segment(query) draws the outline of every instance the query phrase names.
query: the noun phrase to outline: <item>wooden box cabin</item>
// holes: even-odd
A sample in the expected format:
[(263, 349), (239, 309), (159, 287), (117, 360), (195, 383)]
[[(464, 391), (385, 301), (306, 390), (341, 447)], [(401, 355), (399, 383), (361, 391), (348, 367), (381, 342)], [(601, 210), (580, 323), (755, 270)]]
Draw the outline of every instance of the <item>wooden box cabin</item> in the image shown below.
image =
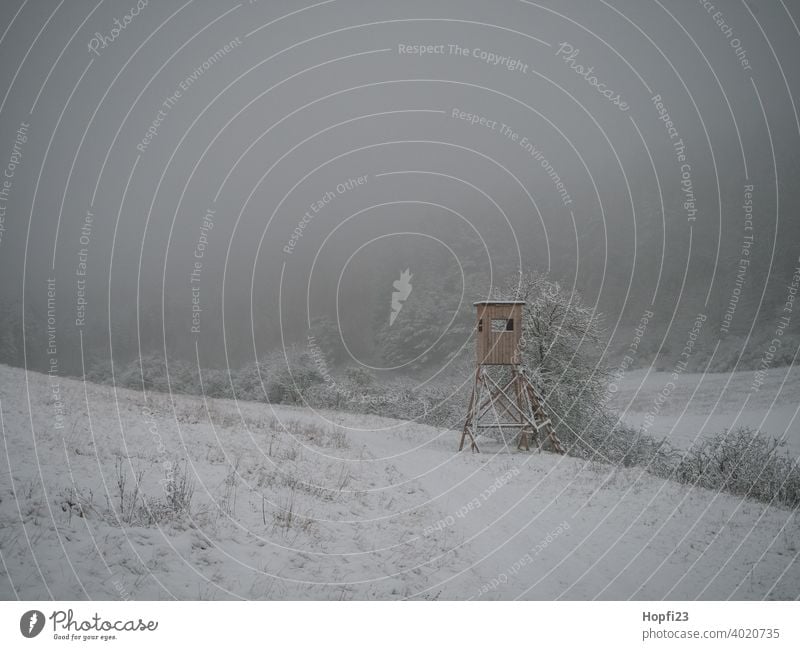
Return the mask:
[(519, 346), (522, 330), (522, 313), (524, 301), (512, 301), (481, 301), (474, 303), (477, 309), (477, 361), (479, 365), (518, 365), (521, 361)]

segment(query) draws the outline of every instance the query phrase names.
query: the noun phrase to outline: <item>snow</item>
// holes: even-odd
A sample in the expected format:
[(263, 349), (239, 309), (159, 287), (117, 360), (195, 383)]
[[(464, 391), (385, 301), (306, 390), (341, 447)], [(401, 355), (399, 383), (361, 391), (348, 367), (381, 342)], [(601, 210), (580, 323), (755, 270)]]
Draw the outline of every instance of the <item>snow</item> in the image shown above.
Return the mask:
[[(57, 377), (64, 420), (57, 419), (56, 397), (50, 377), (0, 365), (0, 397), (5, 461), (0, 467), (0, 598), (75, 599), (597, 599), (795, 599), (800, 591), (800, 520), (790, 510), (664, 481), (635, 469), (624, 470), (550, 454), (510, 451), (501, 444), (479, 439), (482, 454), (456, 453), (459, 433), (378, 417), (174, 395), (135, 392)], [(124, 512), (129, 513), (135, 473), (143, 472), (139, 494), (154, 503), (165, 503), (163, 478), (172, 471), (179, 476), (184, 463), (196, 486), (188, 515), (166, 516), (153, 525), (120, 512), (118, 466), (126, 477)], [(690, 419), (680, 418), (682, 435), (691, 437)], [(640, 392), (633, 405), (648, 401)], [(702, 406), (691, 417), (705, 418)]]
[(728, 373), (684, 374), (674, 378), (668, 372), (629, 371), (620, 382), (611, 405), (620, 411), (626, 422), (638, 428), (645, 424), (647, 414), (653, 411), (656, 397), (671, 381), (676, 386), (670, 390), (666, 402), (655, 416), (647, 432), (659, 439), (665, 437), (677, 447), (686, 448), (696, 440), (742, 426), (749, 426), (767, 436), (784, 441), (786, 449), (794, 456), (800, 456), (800, 401), (800, 366), (769, 369), (760, 385), (754, 383), (755, 373), (751, 371)]

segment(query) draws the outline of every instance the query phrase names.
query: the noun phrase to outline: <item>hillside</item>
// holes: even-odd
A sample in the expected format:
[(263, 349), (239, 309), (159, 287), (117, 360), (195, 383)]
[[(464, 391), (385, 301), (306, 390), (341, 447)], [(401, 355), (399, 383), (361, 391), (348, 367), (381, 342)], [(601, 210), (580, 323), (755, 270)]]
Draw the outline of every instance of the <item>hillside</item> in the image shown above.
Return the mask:
[(657, 479), (636, 469), (625, 470), (545, 453), (515, 453), (483, 440), (483, 454), (455, 453), (457, 434), (412, 423), (366, 416), (154, 393), (148, 394), (58, 378), (0, 365), (0, 399), (5, 461), (0, 468), (0, 598), (193, 599), (436, 599), (795, 599), (800, 591), (800, 522), (793, 511)]
[[(797, 397), (800, 393), (800, 366), (772, 368), (759, 380), (763, 383), (754, 391), (754, 372), (684, 374), (676, 378), (669, 372), (638, 370), (629, 371), (618, 383), (618, 390), (610, 404), (621, 414), (626, 422), (638, 429), (651, 419), (647, 432), (658, 439), (665, 437), (676, 447), (686, 449), (696, 442), (724, 431), (746, 426), (759, 431), (766, 436), (780, 440), (792, 456), (800, 456), (800, 420), (797, 416), (800, 407)], [(654, 406), (661, 392), (669, 392), (656, 413)]]

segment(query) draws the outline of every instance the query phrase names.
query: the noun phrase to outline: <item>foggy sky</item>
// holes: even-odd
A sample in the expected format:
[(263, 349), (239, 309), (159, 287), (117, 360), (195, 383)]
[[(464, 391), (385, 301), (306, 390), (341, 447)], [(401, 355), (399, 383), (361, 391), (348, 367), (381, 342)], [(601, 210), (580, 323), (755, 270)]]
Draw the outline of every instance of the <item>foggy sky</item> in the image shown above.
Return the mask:
[[(662, 324), (706, 310), (716, 326), (734, 287), (743, 237), (754, 234), (747, 295), (734, 326), (746, 332), (755, 318), (772, 318), (759, 299), (763, 291), (778, 301), (797, 261), (797, 155), (800, 133), (797, 112), (800, 7), (797, 2), (718, 2), (711, 12), (698, 1), (642, 2), (361, 2), (147, 3), (105, 47), (98, 46), (136, 3), (122, 2), (26, 2), (6, 2), (0, 17), (0, 89), (0, 165), (7, 169), (20, 128), (28, 125), (8, 194), (0, 251), (3, 301), (18, 299), (39, 316), (47, 311), (47, 278), (55, 278), (58, 323), (75, 326), (79, 291), (85, 290), (87, 323), (111, 323), (134, 339), (137, 307), (166, 322), (165, 347), (192, 353), (196, 339), (205, 359), (223, 363), (226, 344), (238, 363), (280, 342), (299, 339), (310, 316), (335, 313), (337, 295), (353, 329), (372, 308), (365, 298), (381, 269), (399, 273), (424, 245), (432, 257), (452, 257), (448, 245), (486, 281), (465, 288), (463, 310), (520, 267), (549, 272), (605, 312), (610, 334), (654, 304)], [(753, 185), (754, 231), (745, 230), (742, 194)], [(193, 295), (201, 308), (199, 334), (191, 332)], [(660, 96), (677, 135), (672, 137), (653, 97)], [(292, 248), (291, 236), (309, 211), (311, 215)], [(686, 208), (687, 191), (686, 163), (695, 204)], [(406, 53), (413, 45), (435, 49), (424, 55)], [(77, 345), (72, 331), (59, 342), (64, 348)], [(92, 213), (88, 239), (81, 241), (87, 213)], [(477, 116), (478, 124), (454, 115), (454, 110)], [(412, 271), (421, 278), (428, 271), (423, 260)], [(620, 99), (616, 104), (601, 93), (596, 84)], [(363, 176), (363, 183), (336, 187)]]

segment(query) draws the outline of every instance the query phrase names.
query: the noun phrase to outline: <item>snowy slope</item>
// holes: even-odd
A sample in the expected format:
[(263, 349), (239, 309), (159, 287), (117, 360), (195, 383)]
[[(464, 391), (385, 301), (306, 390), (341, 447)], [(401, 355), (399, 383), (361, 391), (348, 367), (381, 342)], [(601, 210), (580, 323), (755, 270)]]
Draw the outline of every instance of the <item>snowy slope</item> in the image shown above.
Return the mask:
[[(0, 478), (0, 596), (4, 598), (73, 598), (440, 599), (591, 599), (796, 598), (800, 592), (800, 522), (792, 511), (667, 482), (635, 470), (621, 470), (548, 454), (511, 452), (483, 440), (483, 454), (455, 453), (457, 434), (411, 423), (365, 416), (179, 396), (121, 390), (60, 378), (54, 386), (48, 376), (0, 366), (0, 403), (4, 444)], [(195, 484), (188, 513), (174, 516), (163, 480), (171, 475), (179, 484), (184, 471)], [(148, 524), (142, 498), (157, 521)], [(132, 498), (138, 472), (142, 473), (136, 501)]]
[[(800, 456), (800, 367), (782, 367), (771, 369), (756, 383), (754, 371), (727, 373), (685, 374), (675, 379), (667, 372), (629, 371), (619, 383), (611, 405), (621, 412), (624, 420), (637, 428), (646, 424), (648, 414), (652, 415), (652, 423), (648, 425), (648, 433), (658, 438), (667, 437), (675, 446), (686, 448), (698, 439), (741, 426), (747, 426), (768, 436), (785, 441), (785, 447), (795, 456)], [(663, 391), (666, 395), (666, 402), (656, 411), (656, 398)]]

